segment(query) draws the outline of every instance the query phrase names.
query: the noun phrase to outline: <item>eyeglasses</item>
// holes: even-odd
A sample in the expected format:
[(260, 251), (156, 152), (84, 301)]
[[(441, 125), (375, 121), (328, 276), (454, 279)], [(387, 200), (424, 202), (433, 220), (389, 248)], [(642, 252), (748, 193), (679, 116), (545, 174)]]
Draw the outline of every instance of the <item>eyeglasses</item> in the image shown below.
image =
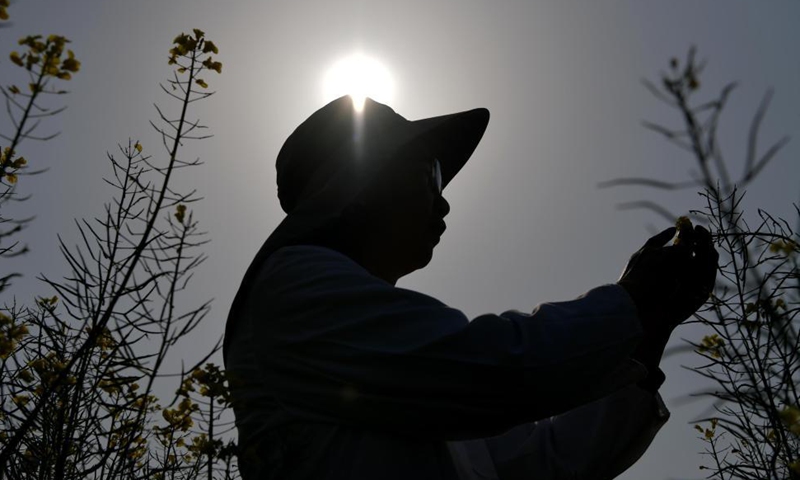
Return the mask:
[(431, 180), (433, 189), (436, 194), (441, 195), (443, 188), (443, 181), (442, 177), (440, 161), (435, 157), (432, 163)]

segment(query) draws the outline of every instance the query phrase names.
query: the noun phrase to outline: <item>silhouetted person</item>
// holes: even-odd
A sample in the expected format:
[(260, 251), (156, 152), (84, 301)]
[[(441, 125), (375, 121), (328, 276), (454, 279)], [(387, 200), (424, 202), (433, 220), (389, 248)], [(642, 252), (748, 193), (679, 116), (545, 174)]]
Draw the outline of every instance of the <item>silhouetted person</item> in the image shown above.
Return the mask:
[(702, 306), (715, 282), (717, 255), (705, 228), (686, 232), (679, 246), (664, 246), (677, 232), (672, 227), (652, 238), (633, 256), (619, 281), (594, 288), (576, 300), (541, 304), (530, 313), (515, 311), (482, 315), (469, 321), (462, 312), (424, 294), (394, 286), (399, 278), (427, 265), (446, 225), (443, 220), (450, 208), (441, 193), (473, 153), (487, 126), (489, 111), (482, 109), (408, 122), (385, 105), (367, 99), (362, 112), (355, 111), (350, 97), (341, 97), (314, 113), (289, 136), (277, 158), (278, 197), (287, 216), (265, 243), (248, 270), (230, 312), (223, 354), (230, 378), (240, 445), (239, 464), (243, 479), (497, 479), (614, 478), (643, 454), (669, 415), (657, 391), (664, 379), (658, 364), (672, 329)]

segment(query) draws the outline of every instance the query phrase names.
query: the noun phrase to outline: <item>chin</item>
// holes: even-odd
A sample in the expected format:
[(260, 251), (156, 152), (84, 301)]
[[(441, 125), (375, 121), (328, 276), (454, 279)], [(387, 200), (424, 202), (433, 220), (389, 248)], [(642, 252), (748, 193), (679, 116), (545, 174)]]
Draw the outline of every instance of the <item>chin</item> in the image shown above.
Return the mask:
[(425, 246), (420, 249), (420, 254), (418, 257), (419, 260), (417, 269), (423, 268), (431, 262), (433, 254), (434, 249), (439, 240), (437, 239), (433, 242)]

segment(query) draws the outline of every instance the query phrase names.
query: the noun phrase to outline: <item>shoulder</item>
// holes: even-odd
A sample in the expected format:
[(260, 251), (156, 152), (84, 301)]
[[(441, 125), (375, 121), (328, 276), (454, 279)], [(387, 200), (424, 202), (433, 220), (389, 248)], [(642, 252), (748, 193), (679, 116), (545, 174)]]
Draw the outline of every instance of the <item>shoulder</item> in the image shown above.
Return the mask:
[(341, 280), (342, 278), (359, 279), (370, 282), (386, 282), (372, 275), (358, 263), (346, 255), (334, 249), (315, 245), (294, 245), (281, 248), (272, 253), (259, 271), (257, 283), (271, 280), (283, 283), (304, 280), (317, 280), (337, 278)]
[(254, 278), (253, 289), (259, 292), (255, 295), (262, 299), (269, 298), (280, 303), (301, 301), (306, 298), (319, 300), (340, 297), (346, 293), (354, 294), (395, 289), (393, 285), (373, 275), (358, 263), (343, 253), (329, 248), (313, 245), (293, 245), (276, 250), (262, 265)]
[(281, 304), (289, 302), (318, 301), (325, 300), (328, 305), (349, 303), (349, 299), (363, 306), (374, 303), (385, 306), (389, 304), (424, 305), (441, 307), (445, 305), (438, 300), (423, 293), (398, 287), (374, 275), (348, 256), (336, 250), (316, 245), (293, 245), (276, 250), (265, 263), (257, 275), (254, 287), (262, 298), (266, 295)]
[(338, 265), (344, 268), (352, 268), (357, 267), (363, 270), (359, 264), (346, 255), (336, 250), (326, 247), (315, 245), (302, 245), (293, 245), (280, 248), (271, 254), (264, 268), (280, 268), (289, 266), (298, 267), (312, 267), (316, 265), (322, 264), (327, 266)]

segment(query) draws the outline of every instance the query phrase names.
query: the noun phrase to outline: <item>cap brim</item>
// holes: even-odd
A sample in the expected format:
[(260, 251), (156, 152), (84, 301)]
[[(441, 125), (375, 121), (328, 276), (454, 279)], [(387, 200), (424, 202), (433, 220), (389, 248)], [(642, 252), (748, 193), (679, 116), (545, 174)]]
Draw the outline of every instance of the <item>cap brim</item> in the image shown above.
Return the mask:
[(424, 142), (430, 148), (440, 161), (442, 168), (443, 186), (447, 185), (458, 173), (470, 158), (482, 138), (487, 127), (490, 115), (488, 110), (484, 108), (478, 108), (472, 110), (412, 121), (412, 128), (418, 132), (416, 136)]

